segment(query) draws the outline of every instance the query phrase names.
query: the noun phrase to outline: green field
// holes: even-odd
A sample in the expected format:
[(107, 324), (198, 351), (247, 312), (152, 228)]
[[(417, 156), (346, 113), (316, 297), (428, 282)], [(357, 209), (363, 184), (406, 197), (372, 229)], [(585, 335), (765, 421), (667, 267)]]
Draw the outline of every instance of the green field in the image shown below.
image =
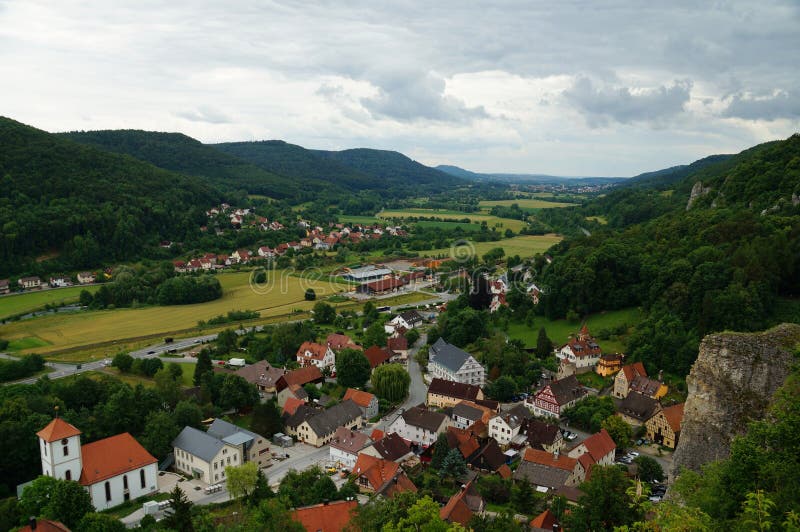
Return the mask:
[(568, 207), (575, 205), (576, 204), (571, 203), (547, 201), (533, 198), (515, 198), (517, 199), (504, 200), (480, 201), (479, 205), (480, 207), (489, 209), (495, 206), (510, 206), (513, 204), (517, 204), (522, 210)]
[(608, 222), (605, 216), (587, 216), (586, 219), (590, 221), (595, 221), (602, 225), (606, 225)]
[(37, 310), (42, 308), (49, 304), (53, 304), (57, 305), (77, 302), (81, 291), (86, 290), (93, 292), (100, 288), (96, 285), (89, 286), (78, 286), (56, 289), (41, 290), (10, 295), (0, 297), (0, 319)]
[(423, 228), (432, 228), (448, 230), (452, 230), (459, 228), (466, 232), (475, 232), (480, 231), (480, 224), (449, 221), (421, 221), (416, 223), (417, 226)]
[[(510, 324), (508, 333), (511, 338), (522, 340), (527, 347), (535, 347), (540, 327), (545, 328), (549, 337), (553, 343), (560, 345), (565, 344), (570, 334), (576, 334), (581, 327), (581, 323), (571, 323), (564, 319), (552, 321), (542, 317), (536, 317), (533, 327), (529, 327), (525, 324), (515, 323)], [(608, 311), (590, 315), (586, 321), (591, 333), (596, 336), (597, 332), (602, 329), (609, 329), (624, 324), (635, 326), (644, 318), (640, 309), (632, 308), (614, 311)], [(609, 340), (597, 340), (604, 352), (625, 352), (625, 344), (623, 339)]]
[(385, 224), (384, 221), (372, 216), (343, 215), (339, 215), (338, 219), (340, 223), (365, 224), (371, 225), (378, 224)]
[(454, 248), (440, 248), (431, 250), (421, 251), (420, 255), (432, 257), (443, 256), (463, 257), (473, 252), (479, 257), (494, 248), (499, 247), (504, 249), (506, 256), (518, 255), (523, 258), (532, 256), (545, 251), (555, 244), (561, 241), (562, 237), (552, 234), (547, 235), (524, 235), (493, 242), (473, 242)]
[(489, 215), (484, 212), (478, 213), (466, 213), (457, 211), (442, 209), (430, 209), (408, 208), (399, 210), (385, 210), (378, 214), (379, 217), (386, 219), (395, 218), (432, 217), (436, 217), (445, 220), (459, 220), (468, 219), (473, 223), (479, 224), (485, 221), (490, 229), (495, 227), (499, 230), (511, 229), (513, 231), (518, 232), (527, 225), (526, 222)]

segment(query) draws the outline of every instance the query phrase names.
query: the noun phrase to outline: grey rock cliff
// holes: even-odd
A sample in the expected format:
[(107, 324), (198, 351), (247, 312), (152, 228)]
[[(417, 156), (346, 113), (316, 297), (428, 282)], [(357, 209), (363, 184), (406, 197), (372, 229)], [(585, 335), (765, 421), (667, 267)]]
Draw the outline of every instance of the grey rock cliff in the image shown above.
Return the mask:
[(725, 458), (729, 455), (731, 442), (734, 436), (743, 433), (749, 421), (763, 418), (771, 397), (788, 375), (794, 359), (794, 351), (800, 342), (800, 324), (783, 324), (763, 333), (723, 333), (706, 336), (701, 342), (698, 357), (687, 379), (688, 396), (686, 401), (679, 443), (674, 455), (670, 477), (674, 478), (682, 467), (697, 471), (705, 463)]

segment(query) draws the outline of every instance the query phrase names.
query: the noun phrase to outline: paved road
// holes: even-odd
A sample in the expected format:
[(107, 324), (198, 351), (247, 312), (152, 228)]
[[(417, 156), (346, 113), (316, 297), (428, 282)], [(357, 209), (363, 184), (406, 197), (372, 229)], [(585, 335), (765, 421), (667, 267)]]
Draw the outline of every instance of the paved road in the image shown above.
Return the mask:
[(377, 422), (374, 426), (370, 427), (369, 432), (373, 429), (378, 429), (384, 431), (396, 420), (398, 416), (407, 409), (425, 402), (427, 395), (427, 386), (423, 379), (421, 368), (414, 358), (419, 349), (427, 343), (427, 334), (423, 333), (418, 341), (413, 347), (409, 349), (409, 356), (408, 371), (411, 378), (410, 383), (409, 394), (405, 401), (394, 411)]

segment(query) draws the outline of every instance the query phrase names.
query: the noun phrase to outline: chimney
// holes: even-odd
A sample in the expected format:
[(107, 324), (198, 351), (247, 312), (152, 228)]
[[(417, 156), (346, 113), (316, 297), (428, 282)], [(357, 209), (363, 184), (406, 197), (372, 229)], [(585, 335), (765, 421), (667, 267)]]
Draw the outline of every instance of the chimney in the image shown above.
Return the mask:
[(32, 531), (37, 529), (37, 521), (36, 517), (33, 517), (33, 516), (29, 518), (29, 526)]

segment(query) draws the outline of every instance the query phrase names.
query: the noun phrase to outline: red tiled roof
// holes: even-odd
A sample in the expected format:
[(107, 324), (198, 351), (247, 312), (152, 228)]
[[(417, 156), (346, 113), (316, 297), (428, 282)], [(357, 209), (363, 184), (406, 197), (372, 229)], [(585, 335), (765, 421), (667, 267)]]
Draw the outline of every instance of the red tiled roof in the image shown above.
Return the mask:
[(311, 506), (303, 508), (299, 508), (291, 512), (292, 519), (298, 522), (309, 532), (340, 532), (349, 524), (351, 517), (358, 504), (354, 499), (350, 501), (338, 501)]
[(473, 513), (468, 506), (464, 499), (469, 488), (469, 485), (450, 498), (445, 506), (441, 508), (439, 513), (441, 519), (451, 522), (459, 523), (466, 527), (473, 515)]
[(373, 346), (364, 351), (364, 354), (373, 369), (380, 365), (388, 362), (392, 355), (392, 353), (388, 350), (377, 346)]
[(613, 440), (605, 429), (601, 429), (601, 431), (592, 435), (583, 442), (586, 447), (588, 452), (595, 462), (599, 462), (604, 456), (615, 451), (616, 445)]
[(684, 413), (684, 403), (680, 403), (663, 409), (663, 414), (674, 433), (678, 433), (681, 429), (681, 425)]
[(523, 460), (534, 463), (569, 471), (573, 471), (577, 462), (577, 460), (564, 455), (559, 455), (556, 457), (553, 453), (527, 448), (523, 457)]
[(157, 463), (156, 459), (139, 444), (130, 434), (126, 432), (88, 444), (82, 446), (81, 451), (83, 466), (80, 483), (85, 486), (91, 485), (106, 479), (150, 464)]
[[(48, 520), (49, 519), (39, 518), (36, 521), (36, 525), (35, 532), (71, 532), (69, 528), (61, 522)], [(19, 532), (32, 532), (33, 530), (29, 524), (17, 530)]]
[(323, 377), (322, 372), (315, 366), (311, 365), (292, 371), (288, 372), (279, 379), (280, 382), (281, 378), (288, 385), (294, 384), (303, 385), (313, 381), (322, 379)]
[(358, 405), (366, 409), (375, 397), (374, 395), (368, 392), (348, 388), (343, 398), (343, 401), (350, 399)]
[(558, 523), (556, 516), (548, 509), (547, 509), (533, 519), (530, 523), (530, 528), (537, 528), (547, 530), (553, 530), (553, 525)]
[(43, 439), (48, 443), (81, 434), (81, 431), (61, 418), (54, 418), (51, 422), (37, 433), (37, 436)]
[(390, 496), (397, 492), (406, 491), (417, 491), (416, 487), (408, 478), (397, 463), (385, 460), (362, 453), (358, 457), (357, 461), (353, 469), (353, 473), (359, 477), (364, 476), (373, 490), (377, 492), (382, 489), (386, 490), (386, 495)]
[(624, 374), (627, 381), (629, 385), (637, 374), (641, 376), (647, 377), (647, 373), (642, 363), (643, 362), (636, 362), (634, 363), (623, 366), (621, 370)]
[(299, 358), (320, 360), (324, 359), (327, 350), (327, 346), (313, 342), (307, 341), (302, 343), (297, 352), (297, 357)]
[(332, 350), (337, 350), (345, 348), (363, 350), (362, 346), (357, 344), (348, 336), (343, 334), (333, 333), (326, 338), (326, 342), (328, 346), (330, 346)]
[(406, 336), (399, 336), (387, 339), (387, 349), (394, 351), (403, 351), (408, 349), (408, 342)]
[(285, 401), (282, 413), (290, 416), (295, 414), (296, 411), (299, 406), (306, 403), (302, 400), (292, 396), (288, 396)]
[(379, 292), (390, 290), (396, 288), (402, 287), (404, 284), (402, 280), (393, 278), (388, 278), (390, 279), (385, 279), (362, 284), (361, 287), (368, 288), (372, 291)]
[(383, 439), (384, 437), (384, 432), (378, 429), (373, 429), (372, 433), (371, 433), (370, 437), (373, 441), (377, 441)]
[(506, 480), (511, 478), (513, 474), (511, 470), (507, 464), (503, 464), (503, 465), (499, 467), (496, 471), (500, 476), (501, 478), (506, 479)]

